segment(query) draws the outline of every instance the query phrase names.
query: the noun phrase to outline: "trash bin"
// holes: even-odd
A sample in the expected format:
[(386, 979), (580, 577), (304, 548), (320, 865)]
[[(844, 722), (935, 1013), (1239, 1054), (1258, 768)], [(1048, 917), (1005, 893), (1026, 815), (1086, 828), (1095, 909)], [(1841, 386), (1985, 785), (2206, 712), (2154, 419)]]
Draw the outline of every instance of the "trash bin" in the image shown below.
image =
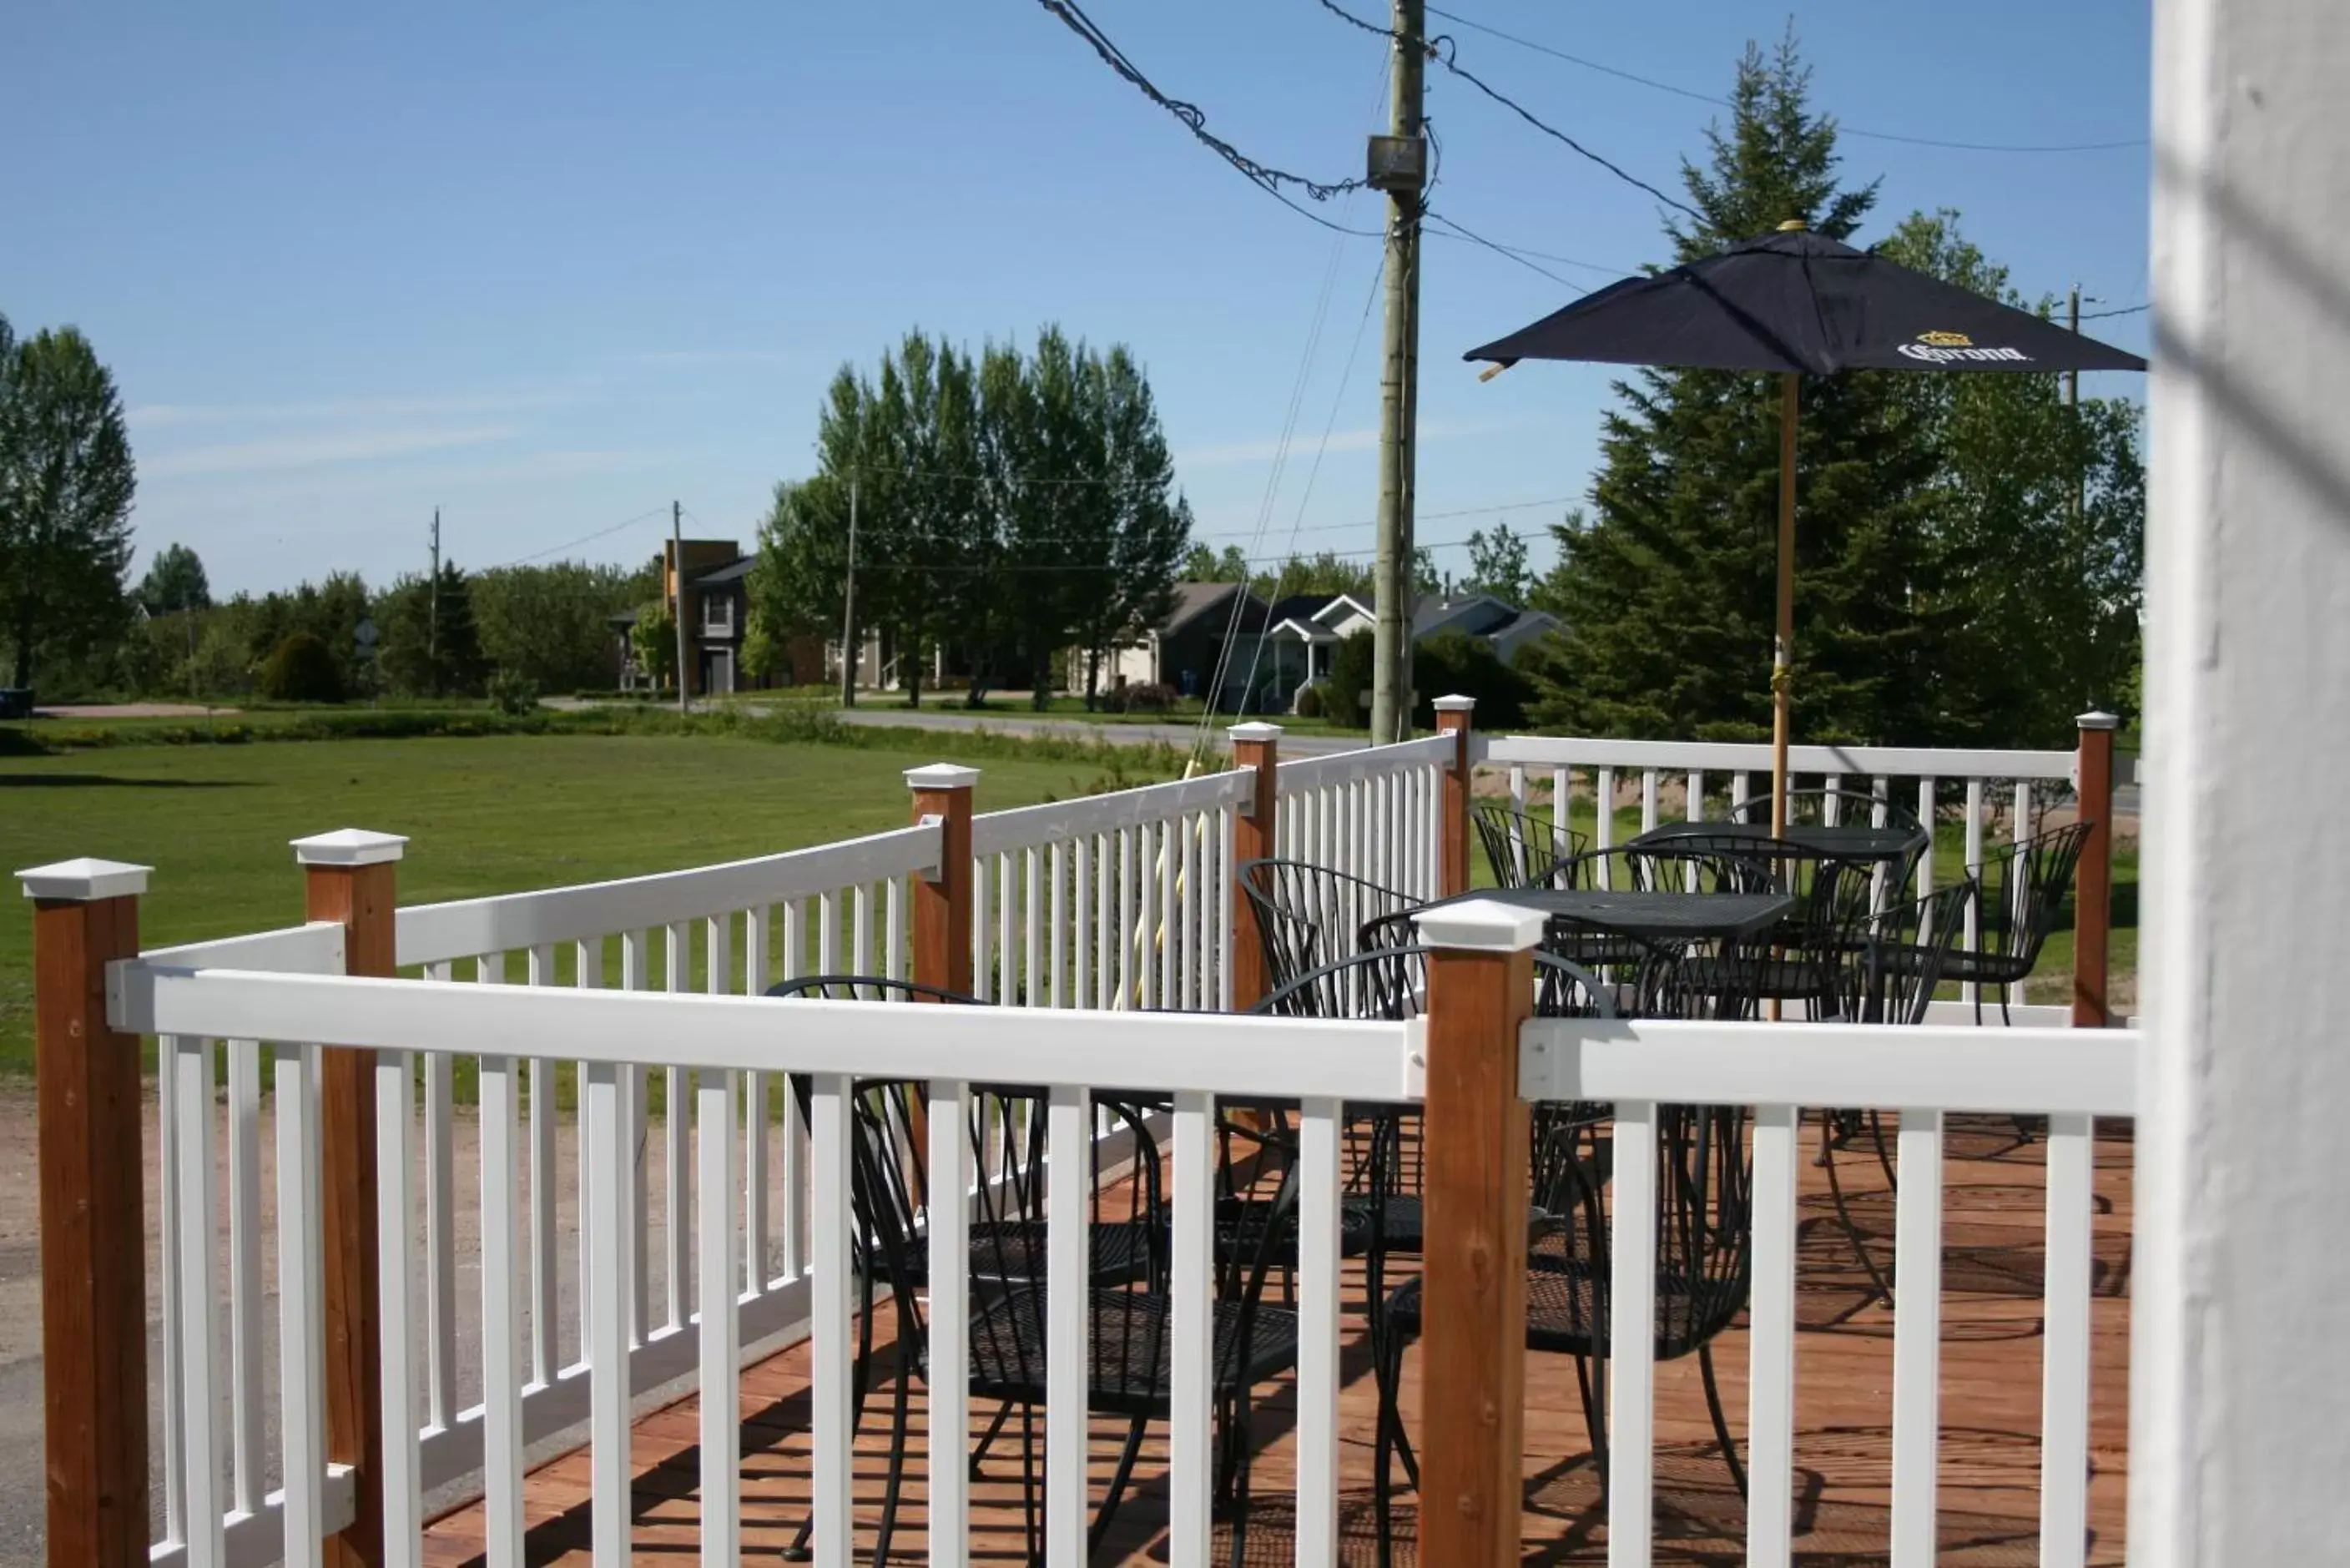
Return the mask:
[(0, 720), (30, 720), (34, 714), (35, 693), (31, 689), (16, 688), (0, 688)]

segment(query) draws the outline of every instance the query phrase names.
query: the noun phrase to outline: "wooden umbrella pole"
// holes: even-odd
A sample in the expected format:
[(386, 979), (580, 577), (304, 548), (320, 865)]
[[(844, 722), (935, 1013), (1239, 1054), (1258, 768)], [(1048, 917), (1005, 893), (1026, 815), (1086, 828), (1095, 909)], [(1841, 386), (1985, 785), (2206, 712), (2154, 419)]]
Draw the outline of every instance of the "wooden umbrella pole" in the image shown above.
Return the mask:
[(1772, 834), (1783, 836), (1788, 790), (1788, 759), (1791, 722), (1791, 672), (1794, 578), (1796, 440), (1799, 410), (1799, 374), (1790, 371), (1782, 373), (1779, 509), (1776, 597), (1776, 629), (1772, 681), (1773, 707)]

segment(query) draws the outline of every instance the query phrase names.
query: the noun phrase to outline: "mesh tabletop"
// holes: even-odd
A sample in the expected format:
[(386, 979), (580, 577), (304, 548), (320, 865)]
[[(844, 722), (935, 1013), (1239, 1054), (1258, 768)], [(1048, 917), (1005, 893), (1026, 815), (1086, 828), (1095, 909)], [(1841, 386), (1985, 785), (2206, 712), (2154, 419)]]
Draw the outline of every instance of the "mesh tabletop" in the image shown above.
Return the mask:
[(1796, 909), (1797, 900), (1783, 894), (1534, 888), (1482, 890), (1470, 896), (1541, 910), (1548, 919), (1654, 941), (1747, 937), (1763, 931)]
[[(1897, 863), (1920, 848), (1923, 834), (1918, 829), (1892, 826), (1877, 826), (1865, 824), (1790, 825), (1777, 837), (1779, 841), (1812, 852), (1821, 858), (1850, 863)], [(1664, 823), (1632, 838), (1628, 846), (1669, 846), (1677, 840), (1701, 838), (1717, 841), (1745, 838), (1768, 841), (1773, 837), (1766, 823), (1683, 821)]]

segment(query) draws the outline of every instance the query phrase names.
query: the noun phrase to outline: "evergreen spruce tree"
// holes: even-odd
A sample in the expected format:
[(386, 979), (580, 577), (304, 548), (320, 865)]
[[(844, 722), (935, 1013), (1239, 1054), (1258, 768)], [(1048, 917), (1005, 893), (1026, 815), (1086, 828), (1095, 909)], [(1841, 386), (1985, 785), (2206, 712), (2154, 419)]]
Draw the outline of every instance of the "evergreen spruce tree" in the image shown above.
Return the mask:
[[(1537, 723), (1605, 734), (1755, 740), (1770, 733), (1779, 463), (1779, 386), (1776, 375), (1651, 369), (1615, 387), (1621, 405), (1607, 415), (1590, 510), (1555, 528), (1560, 560), (1534, 597), (1566, 626), (1530, 663)], [(1934, 465), (1930, 450), (1911, 437), (1915, 413), (1885, 374), (1804, 379), (1798, 481), (1794, 720), (1800, 740), (1897, 742), (1925, 732), (1935, 620), (1913, 612), (1930, 585), (1922, 497)], [(1711, 130), (1708, 166), (1684, 163), (1683, 182), (1700, 220), (1668, 226), (1677, 261), (1693, 260), (1792, 221), (1846, 241), (1875, 204), (1877, 187), (1840, 182), (1835, 122), (1808, 107), (1808, 75), (1790, 36), (1769, 56), (1752, 45), (1739, 65), (1729, 126)]]

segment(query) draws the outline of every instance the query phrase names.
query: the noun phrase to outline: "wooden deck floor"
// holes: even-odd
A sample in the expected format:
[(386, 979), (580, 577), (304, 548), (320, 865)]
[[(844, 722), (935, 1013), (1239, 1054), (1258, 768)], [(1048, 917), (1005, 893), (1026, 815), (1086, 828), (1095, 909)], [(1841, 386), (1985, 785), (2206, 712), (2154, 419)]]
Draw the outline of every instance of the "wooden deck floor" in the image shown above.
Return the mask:
[[(2036, 1563), (2043, 1146), (2019, 1143), (2004, 1121), (1954, 1126), (1947, 1162), (1939, 1523), (1942, 1563), (1983, 1568)], [(1890, 1471), (1891, 1313), (1874, 1304), (1817, 1170), (1805, 1164), (1798, 1290), (1796, 1561), (1813, 1564), (1868, 1564), (1886, 1561)], [(2092, 1340), (2091, 1563), (2122, 1562), (2131, 1151), (2125, 1130), (2098, 1143)], [(1523, 1559), (1530, 1563), (1601, 1563), (1606, 1556), (1605, 1518), (1569, 1358), (1528, 1355)], [(1658, 1368), (1658, 1561), (1723, 1566), (1742, 1562), (1743, 1505), (1712, 1443), (1694, 1359)], [(803, 1517), (810, 1471), (807, 1355), (801, 1346), (745, 1370), (742, 1385), (744, 1561), (774, 1563)], [(697, 1407), (691, 1397), (643, 1418), (634, 1430), (636, 1537), (639, 1560), (681, 1562), (697, 1549)], [(1347, 1563), (1374, 1563), (1370, 1437), (1375, 1401), (1360, 1315), (1346, 1317), (1342, 1522)], [(1278, 1384), (1263, 1390), (1245, 1558), (1253, 1564), (1289, 1562), (1290, 1389)], [(588, 1462), (584, 1449), (546, 1464), (528, 1478), (529, 1560), (551, 1564), (588, 1562)], [(972, 1490), (972, 1560), (1016, 1563), (1024, 1557), (1016, 1417)], [(1155, 1427), (1129, 1499), (1097, 1562), (1164, 1562), (1164, 1430)], [(1880, 1256), (1890, 1262), (1891, 1196), (1874, 1159), (1856, 1148), (1837, 1164)], [(869, 1416), (857, 1466), (860, 1561), (869, 1560), (886, 1465), (886, 1420)], [(913, 1395), (915, 1443), (892, 1561), (922, 1562), (924, 1405)], [(484, 1518), (477, 1503), (439, 1519), (427, 1532), (428, 1564), (479, 1562)], [(1735, 1328), (1717, 1344), (1732, 1431), (1743, 1428), (1745, 1334)], [(1107, 1479), (1119, 1430), (1096, 1423), (1097, 1485)], [(1410, 1563), (1413, 1498), (1399, 1498), (1399, 1562)], [(1418, 1421), (1417, 1351), (1407, 1360), (1404, 1409)], [(973, 1400), (973, 1441), (991, 1407)]]

